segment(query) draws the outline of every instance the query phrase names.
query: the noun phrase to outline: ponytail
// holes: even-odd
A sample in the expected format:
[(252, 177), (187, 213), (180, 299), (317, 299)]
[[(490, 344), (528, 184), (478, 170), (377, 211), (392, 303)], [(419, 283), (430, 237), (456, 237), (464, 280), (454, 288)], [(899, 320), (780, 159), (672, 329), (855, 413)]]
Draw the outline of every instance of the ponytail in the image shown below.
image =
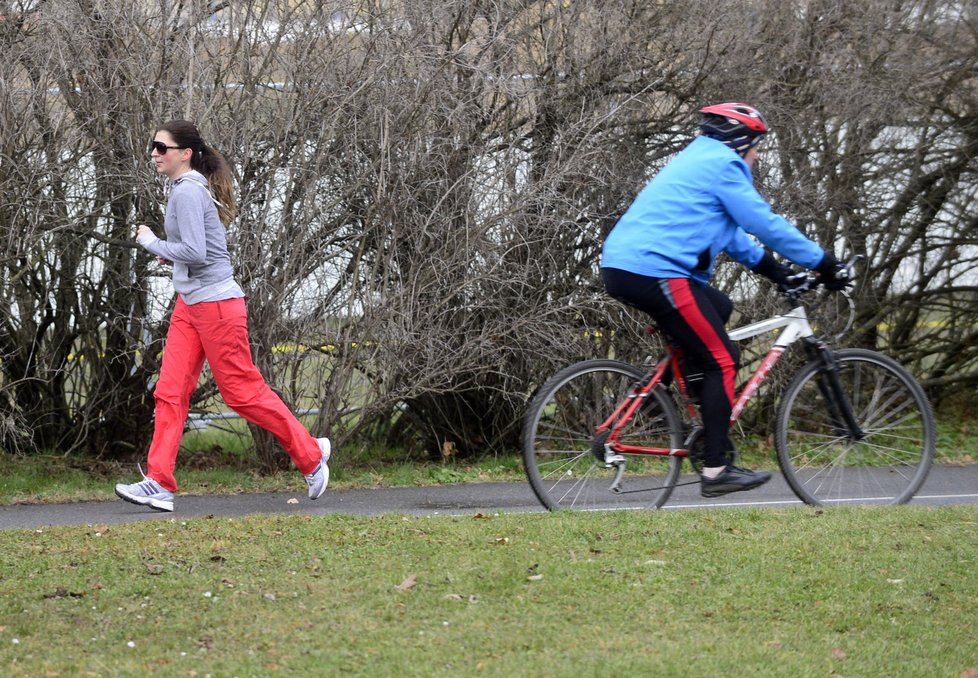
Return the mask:
[(192, 149), (191, 168), (201, 173), (207, 178), (210, 190), (217, 205), (219, 219), (227, 227), (237, 214), (237, 209), (233, 186), (233, 179), (230, 166), (220, 152), (204, 143), (194, 123), (184, 120), (173, 120), (160, 127), (160, 131), (166, 131), (173, 137), (175, 144), (181, 148)]
[(229, 165), (221, 153), (212, 147), (202, 144), (199, 150), (195, 149), (191, 159), (191, 167), (207, 177), (211, 192), (217, 204), (219, 218), (225, 226), (228, 226), (238, 213), (233, 188), (233, 179)]

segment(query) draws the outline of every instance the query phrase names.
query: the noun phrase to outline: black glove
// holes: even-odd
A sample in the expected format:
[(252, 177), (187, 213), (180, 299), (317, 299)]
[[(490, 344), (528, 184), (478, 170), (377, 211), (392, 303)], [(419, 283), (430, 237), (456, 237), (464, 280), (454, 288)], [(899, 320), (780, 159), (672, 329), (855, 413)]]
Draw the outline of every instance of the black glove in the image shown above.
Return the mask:
[(826, 253), (814, 270), (819, 274), (819, 281), (829, 289), (835, 291), (844, 289), (850, 281), (849, 272), (845, 265), (837, 260), (831, 253)]
[(797, 275), (792, 269), (785, 265), (778, 263), (769, 252), (765, 252), (762, 259), (750, 270), (764, 276), (776, 283), (782, 288), (790, 287), (797, 282)]

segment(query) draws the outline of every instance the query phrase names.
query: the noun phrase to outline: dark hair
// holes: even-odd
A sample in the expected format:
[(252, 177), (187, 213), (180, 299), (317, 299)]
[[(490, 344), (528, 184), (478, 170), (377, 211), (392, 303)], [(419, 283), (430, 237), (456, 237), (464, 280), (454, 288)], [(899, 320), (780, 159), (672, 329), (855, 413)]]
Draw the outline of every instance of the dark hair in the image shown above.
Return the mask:
[(204, 143), (198, 130), (194, 123), (184, 120), (172, 120), (162, 125), (158, 131), (164, 131), (170, 134), (176, 147), (192, 149), (191, 168), (207, 177), (211, 192), (218, 203), (218, 212), (220, 220), (227, 226), (236, 215), (237, 209), (233, 189), (233, 184), (230, 166), (220, 152)]

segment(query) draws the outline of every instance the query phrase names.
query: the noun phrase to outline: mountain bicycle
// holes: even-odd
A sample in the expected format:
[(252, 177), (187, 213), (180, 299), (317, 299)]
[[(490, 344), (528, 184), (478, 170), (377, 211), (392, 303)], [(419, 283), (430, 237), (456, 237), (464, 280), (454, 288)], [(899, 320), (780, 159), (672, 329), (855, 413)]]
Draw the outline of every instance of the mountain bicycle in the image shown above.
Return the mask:
[[(787, 348), (800, 342), (809, 360), (792, 377), (781, 395), (774, 423), (776, 455), (783, 477), (800, 500), (813, 506), (848, 502), (898, 504), (908, 502), (923, 483), (935, 454), (935, 421), (929, 401), (915, 378), (896, 361), (876, 351), (858, 348), (833, 348), (825, 338), (815, 335), (808, 314), (820, 286), (817, 276), (799, 274), (800, 283), (780, 291), (790, 310), (729, 332), (732, 341), (745, 341), (780, 329), (758, 366), (735, 399), (730, 424), (734, 424)], [(644, 371), (628, 363), (611, 359), (590, 359), (570, 365), (556, 373), (536, 393), (523, 420), (522, 453), (529, 484), (546, 508), (582, 510), (661, 507), (679, 483), (682, 460), (687, 459), (698, 474), (701, 469), (702, 427), (695, 401), (679, 352), (666, 342), (665, 356), (645, 361), (653, 367)], [(849, 292), (843, 291), (850, 310), (848, 327), (855, 315)], [(735, 459), (736, 449), (727, 453), (730, 463)], [(850, 273), (859, 257), (847, 263)]]

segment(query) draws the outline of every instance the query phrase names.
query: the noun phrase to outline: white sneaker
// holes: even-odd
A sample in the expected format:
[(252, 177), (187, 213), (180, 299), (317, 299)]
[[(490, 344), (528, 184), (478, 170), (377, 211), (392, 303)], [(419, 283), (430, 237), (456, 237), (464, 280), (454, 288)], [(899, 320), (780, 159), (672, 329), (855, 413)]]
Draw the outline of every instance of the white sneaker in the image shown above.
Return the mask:
[(328, 484), (329, 476), (329, 471), (327, 463), (331, 455), (331, 447), (329, 439), (324, 437), (316, 439), (322, 454), (320, 463), (312, 473), (304, 476), (309, 488), (308, 495), (310, 500), (314, 500), (320, 497), (324, 492)]
[(147, 506), (156, 510), (170, 512), (174, 511), (174, 497), (173, 493), (163, 488), (157, 481), (148, 478), (144, 475), (144, 481), (128, 485), (119, 483), (115, 487), (115, 493), (124, 500), (135, 504)]

